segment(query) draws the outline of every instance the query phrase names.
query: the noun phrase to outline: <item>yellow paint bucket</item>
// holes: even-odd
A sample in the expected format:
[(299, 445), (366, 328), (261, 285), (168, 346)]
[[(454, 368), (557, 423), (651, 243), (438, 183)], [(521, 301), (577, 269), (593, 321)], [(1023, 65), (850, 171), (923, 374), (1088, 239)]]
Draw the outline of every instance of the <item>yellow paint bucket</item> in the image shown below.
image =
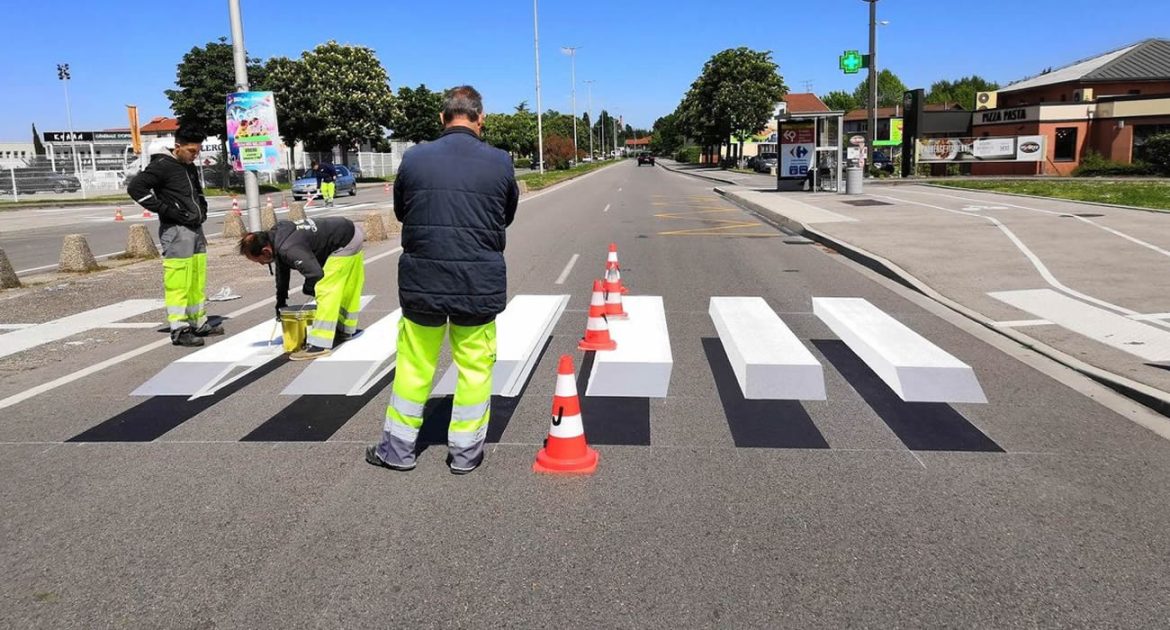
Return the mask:
[(306, 342), (308, 332), (312, 324), (315, 314), (315, 306), (304, 305), (280, 308), (280, 318), (283, 336), (283, 350), (287, 353), (295, 352), (303, 348)]

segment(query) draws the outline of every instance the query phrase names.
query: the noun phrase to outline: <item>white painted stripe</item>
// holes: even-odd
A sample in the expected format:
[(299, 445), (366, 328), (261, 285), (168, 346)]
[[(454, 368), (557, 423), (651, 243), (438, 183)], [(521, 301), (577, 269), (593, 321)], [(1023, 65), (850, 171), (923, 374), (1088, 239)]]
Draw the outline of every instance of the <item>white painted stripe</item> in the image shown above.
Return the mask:
[[(86, 377), (110, 367), (118, 365), (153, 350), (170, 345), (170, 338), (165, 338), (71, 373), (0, 400), (0, 409), (8, 408), (39, 395), (53, 390)], [(262, 307), (275, 303), (275, 297), (270, 297), (227, 314), (227, 318), (237, 317)], [(365, 260), (366, 265), (401, 252), (402, 247), (397, 248), (370, 257)], [(300, 287), (292, 287), (290, 291), (298, 291)]]
[(1087, 304), (1048, 289), (993, 292), (989, 295), (1016, 308), (1051, 321), (1074, 332), (1147, 361), (1156, 362), (1170, 360), (1170, 333)]
[(616, 350), (597, 352), (586, 390), (587, 396), (609, 396), (667, 398), (673, 362), (663, 300), (661, 296), (633, 296), (623, 299), (623, 305), (630, 318), (623, 320), (614, 319), (609, 325), (610, 335), (617, 344)]
[(35, 326), (35, 324), (0, 324), (0, 330), (19, 330)]
[(563, 285), (579, 258), (579, 254), (574, 253), (563, 270), (556, 280), (554, 284)]
[(1010, 328), (1024, 327), (1048, 325), (1053, 325), (1053, 322), (1043, 319), (1035, 319), (1031, 320), (1022, 320), (1008, 321), (994, 322), (994, 325), (1001, 327)]
[[(21, 270), (16, 272), (18, 276), (40, 271), (59, 268), (59, 264), (52, 264), (38, 267)], [(102, 260), (125, 253), (125, 250), (103, 254), (95, 256), (95, 260)]]
[(826, 392), (821, 364), (761, 297), (711, 297), (709, 313), (744, 397), (748, 399), (826, 400)]
[(163, 308), (164, 302), (158, 299), (136, 299), (89, 310), (28, 328), (22, 331), (20, 335), (5, 335), (0, 338), (0, 357), (4, 357), (81, 333), (102, 325)]
[(341, 395), (358, 396), (363, 394), (397, 365), (393, 359), (397, 349), (397, 334), (402, 309), (397, 309), (389, 315), (366, 327), (359, 336), (342, 344), (330, 355), (313, 361), (282, 391), (281, 395)]
[(1157, 320), (1170, 319), (1170, 313), (1153, 313), (1155, 314), (1131, 315), (1130, 318), (1138, 321), (1152, 321)]
[(162, 324), (159, 322), (127, 322), (125, 323), (112, 323), (96, 326), (96, 328), (109, 329), (154, 329), (159, 328)]
[(603, 210), (603, 212), (608, 212), (611, 206), (611, 204), (607, 204)]

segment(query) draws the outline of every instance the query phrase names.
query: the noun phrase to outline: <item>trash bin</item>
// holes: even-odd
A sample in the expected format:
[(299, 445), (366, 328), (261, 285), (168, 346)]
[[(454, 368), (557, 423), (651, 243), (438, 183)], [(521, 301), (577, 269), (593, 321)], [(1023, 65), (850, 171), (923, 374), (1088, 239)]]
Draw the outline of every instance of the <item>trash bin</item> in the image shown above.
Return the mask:
[(283, 348), (286, 353), (295, 352), (303, 348), (307, 340), (308, 331), (312, 324), (315, 314), (315, 305), (299, 305), (280, 309), (280, 316), (283, 338)]
[(863, 170), (859, 167), (851, 166), (846, 169), (846, 194), (854, 195), (863, 193)]

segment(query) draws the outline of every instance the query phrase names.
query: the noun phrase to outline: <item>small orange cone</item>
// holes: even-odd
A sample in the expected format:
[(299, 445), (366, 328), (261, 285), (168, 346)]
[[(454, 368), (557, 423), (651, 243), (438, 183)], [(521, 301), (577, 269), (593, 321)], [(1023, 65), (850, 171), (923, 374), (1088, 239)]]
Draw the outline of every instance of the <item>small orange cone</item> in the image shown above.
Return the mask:
[(599, 454), (587, 444), (584, 432), (572, 358), (570, 355), (562, 355), (559, 362), (555, 393), (552, 408), (552, 421), (544, 447), (537, 454), (533, 472), (556, 474), (592, 474), (597, 468)]
[(622, 302), (622, 294), (620, 284), (615, 278), (619, 277), (616, 270), (607, 271), (605, 285), (605, 313), (607, 318), (616, 319), (628, 319), (629, 315), (624, 310)]
[(578, 346), (580, 350), (593, 351), (602, 351), (615, 350), (617, 346), (616, 341), (611, 339), (606, 318), (604, 293), (601, 280), (595, 280), (593, 288), (592, 298), (588, 316), (587, 326), (584, 338), (580, 341)]
[(391, 184), (387, 183), (385, 184), (384, 185), (384, 193), (389, 194), (390, 192), (390, 185)]
[(268, 195), (266, 199), (266, 210), (273, 210), (274, 208), (273, 202), (271, 196), (272, 195)]
[(606, 277), (608, 281), (611, 272), (613, 272), (616, 278), (616, 282), (619, 288), (620, 293), (624, 294), (628, 294), (629, 290), (621, 282), (620, 265), (618, 259), (616, 243), (610, 243), (606, 266)]
[(144, 210), (142, 216), (142, 218), (153, 218), (153, 217), (152, 213), (148, 210)]
[(114, 218), (114, 221), (119, 222), (125, 221), (122, 210), (120, 207), (116, 207)]
[(232, 197), (232, 202), (231, 211), (234, 216), (241, 216), (240, 209), (237, 197), (234, 194)]

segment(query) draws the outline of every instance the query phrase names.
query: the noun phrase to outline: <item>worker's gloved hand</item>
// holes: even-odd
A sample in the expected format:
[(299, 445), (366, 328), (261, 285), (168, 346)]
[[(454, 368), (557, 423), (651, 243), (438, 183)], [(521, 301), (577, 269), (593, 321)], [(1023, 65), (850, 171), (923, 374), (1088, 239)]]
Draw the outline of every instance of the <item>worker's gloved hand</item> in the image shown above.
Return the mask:
[(275, 319), (280, 322), (281, 310), (287, 306), (286, 304), (277, 304), (275, 307)]

